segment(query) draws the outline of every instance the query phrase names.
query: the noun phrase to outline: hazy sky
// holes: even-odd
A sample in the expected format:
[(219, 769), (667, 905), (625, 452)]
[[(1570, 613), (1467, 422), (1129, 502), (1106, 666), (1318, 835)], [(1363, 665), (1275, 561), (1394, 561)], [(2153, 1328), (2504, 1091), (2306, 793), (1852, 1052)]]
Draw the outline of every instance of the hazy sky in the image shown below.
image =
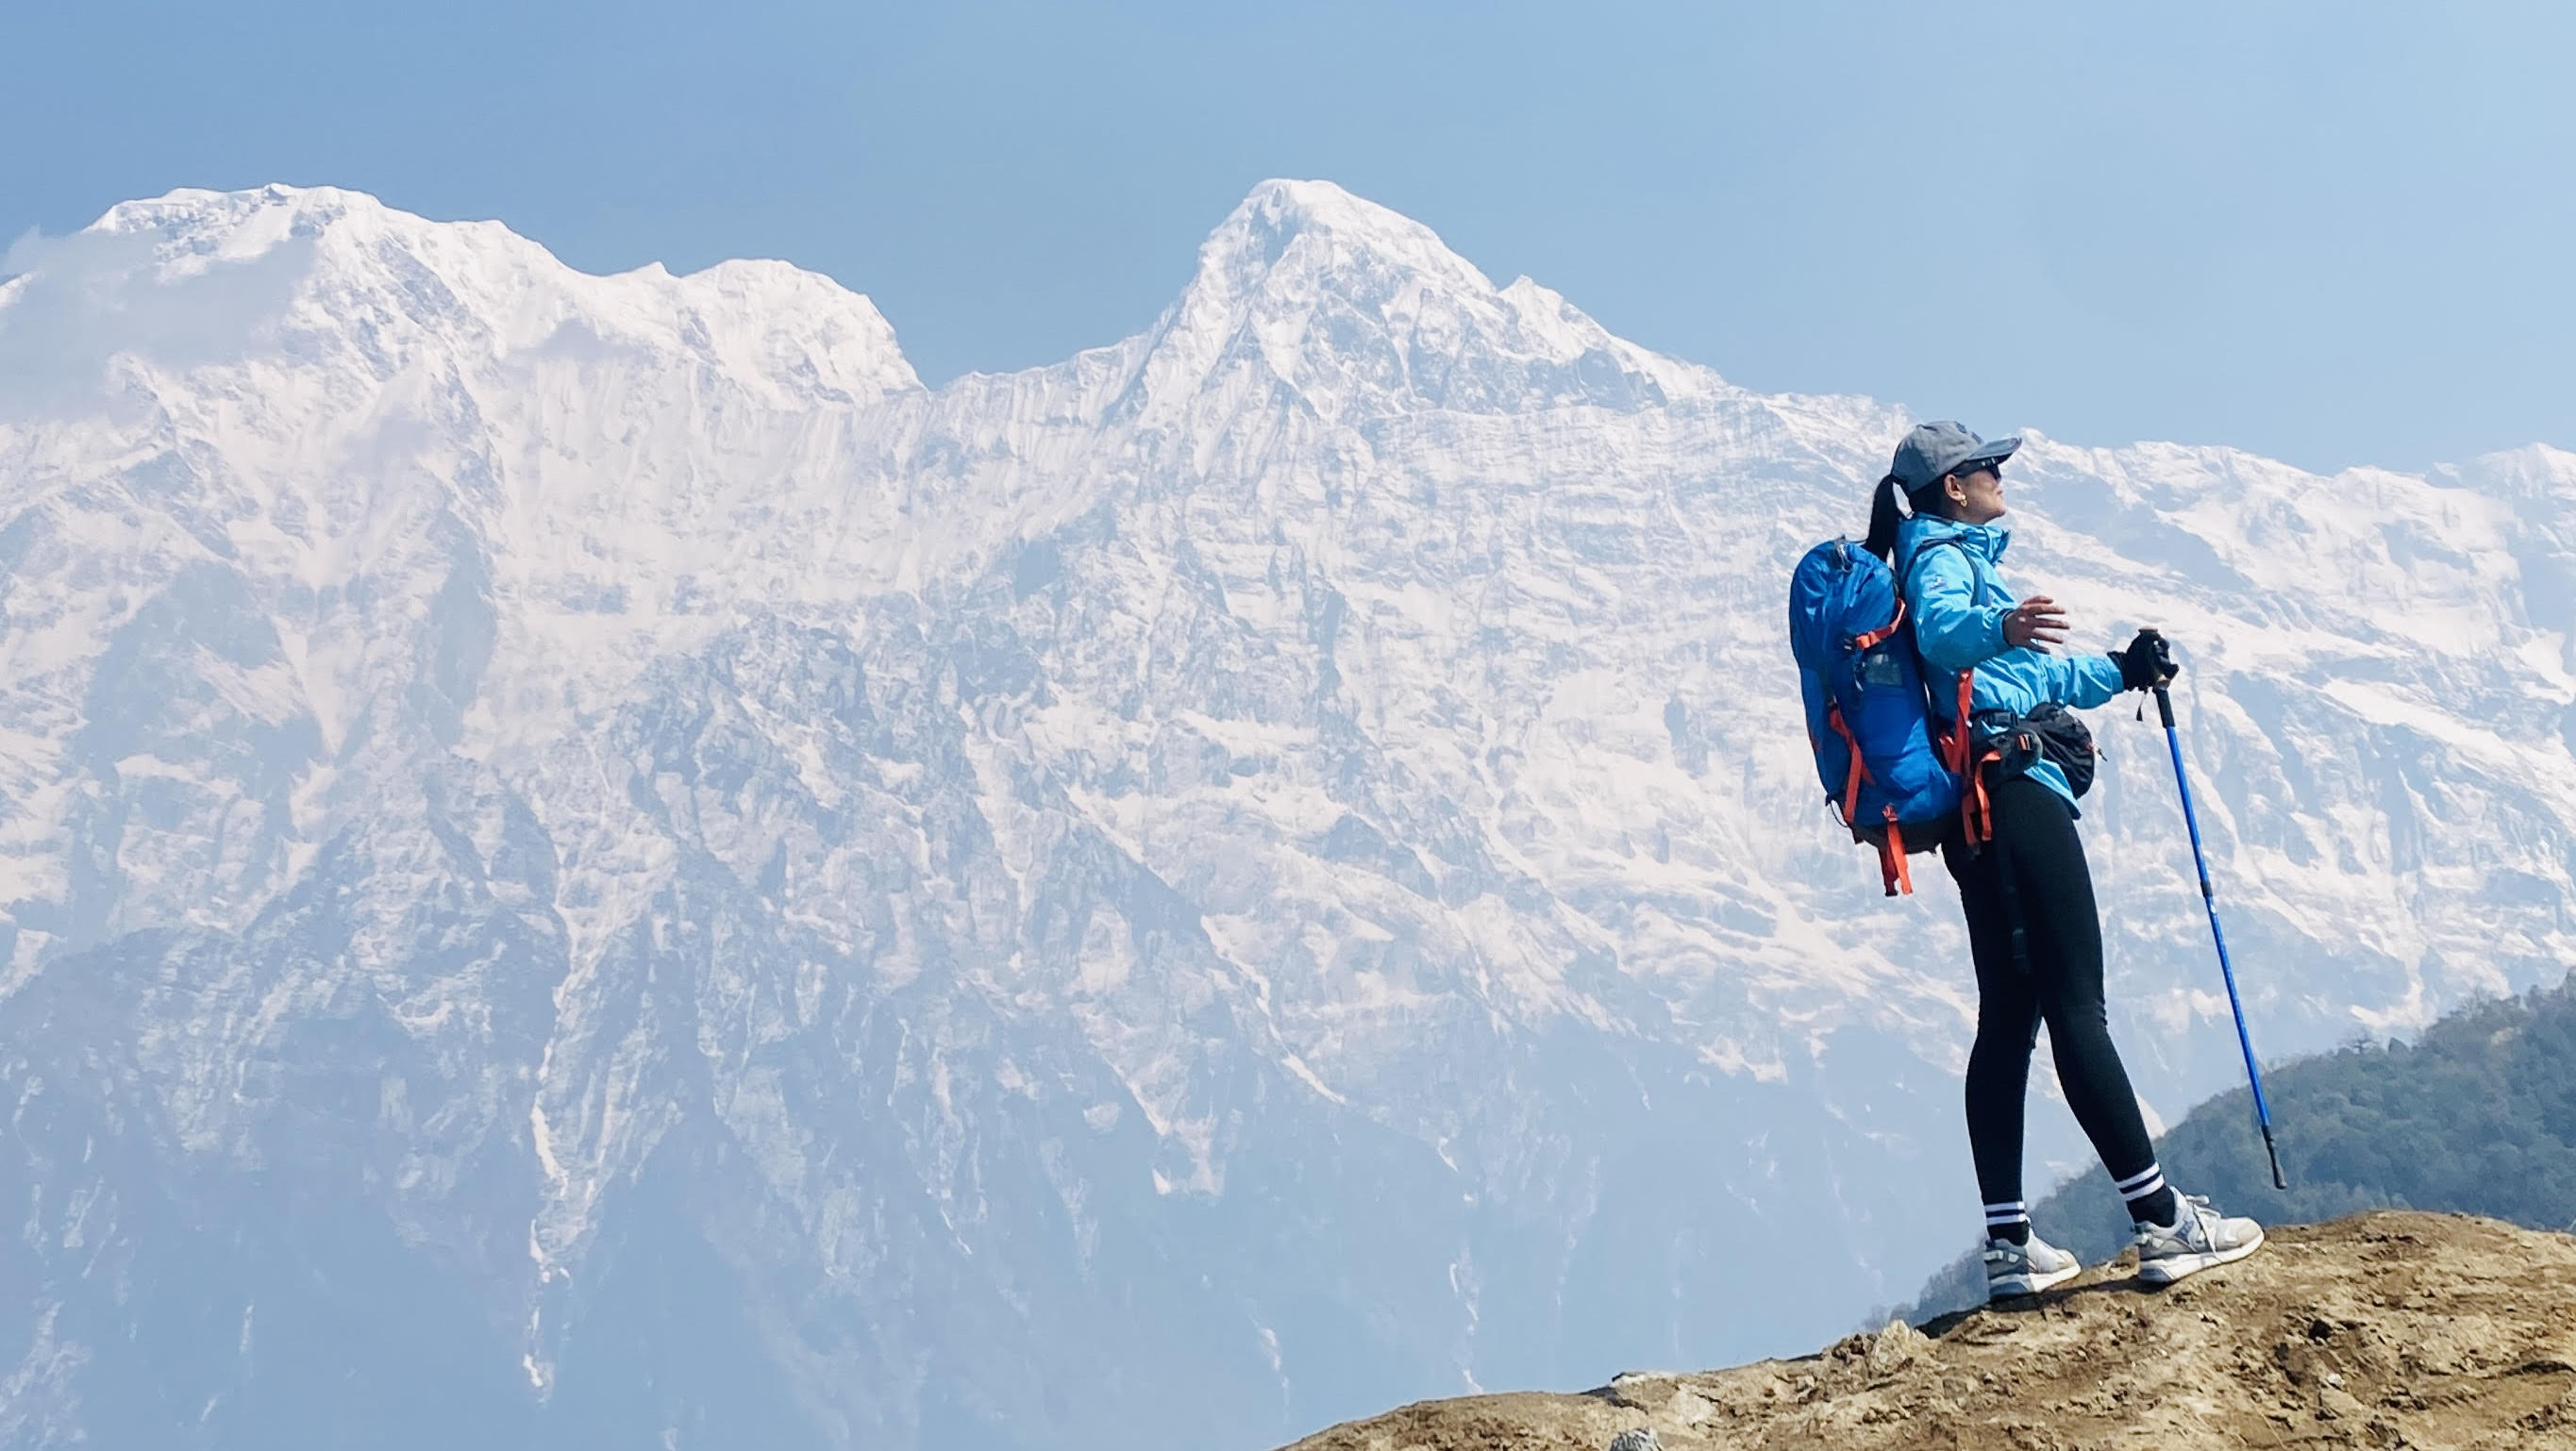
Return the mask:
[(836, 5), (790, 1), (353, 5), (344, 0), (35, 3), (0, 4), (0, 238), (78, 228), (114, 201), (186, 185), (341, 184), (436, 218), (496, 217), (589, 271), (773, 255), (828, 273), (877, 300), (926, 380), (1036, 364), (1143, 329), (1186, 280), (1199, 239), (1262, 177), (1325, 177), (1425, 222), (1498, 281), (1528, 272), (1624, 335), (1766, 390), (1863, 391), (1991, 432), (2029, 424), (2087, 443), (2151, 437), (2235, 443), (2320, 468), (2365, 461), (2412, 467), (2537, 440), (2576, 448), (2576, 6), (2301, 4), (1419, 4), (1045, 3), (1035, 0)]

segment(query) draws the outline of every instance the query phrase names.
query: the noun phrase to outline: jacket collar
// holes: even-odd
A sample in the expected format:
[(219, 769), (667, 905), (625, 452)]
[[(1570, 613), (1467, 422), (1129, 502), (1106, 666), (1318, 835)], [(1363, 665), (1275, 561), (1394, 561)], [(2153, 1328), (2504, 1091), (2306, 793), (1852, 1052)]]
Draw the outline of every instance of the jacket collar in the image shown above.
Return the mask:
[(1986, 524), (1966, 524), (1929, 515), (1914, 515), (1901, 522), (1898, 538), (1900, 559), (1908, 562), (1924, 547), (1954, 539), (1972, 554), (1993, 563), (2000, 563), (2011, 537), (2011, 529), (2001, 522)]

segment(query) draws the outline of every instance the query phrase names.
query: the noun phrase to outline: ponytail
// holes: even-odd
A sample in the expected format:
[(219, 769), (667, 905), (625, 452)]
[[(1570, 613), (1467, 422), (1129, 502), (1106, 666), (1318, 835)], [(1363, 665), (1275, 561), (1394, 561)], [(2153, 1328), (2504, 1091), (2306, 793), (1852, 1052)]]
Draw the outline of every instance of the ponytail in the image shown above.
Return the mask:
[(1870, 520), (1864, 548), (1893, 567), (1898, 528), (1905, 517), (1896, 500), (1902, 484), (1898, 476), (1892, 473), (1880, 480), (1873, 493)]

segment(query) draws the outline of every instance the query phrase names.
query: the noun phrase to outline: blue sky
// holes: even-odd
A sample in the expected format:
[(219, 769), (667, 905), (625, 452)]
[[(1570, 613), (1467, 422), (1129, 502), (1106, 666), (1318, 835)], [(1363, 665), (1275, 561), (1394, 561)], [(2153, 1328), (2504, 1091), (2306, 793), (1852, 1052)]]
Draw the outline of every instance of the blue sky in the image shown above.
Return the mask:
[(90, 2), (0, 7), (0, 237), (77, 229), (114, 201), (183, 185), (340, 184), (437, 218), (496, 217), (590, 271), (773, 255), (831, 274), (879, 302), (925, 379), (1035, 364), (1142, 329), (1186, 280), (1198, 240), (1262, 177), (1323, 176), (1426, 222), (1498, 281), (1528, 272), (1622, 334), (1763, 389), (1866, 392), (1991, 432), (2028, 424), (2086, 443), (2154, 437), (2238, 444), (2320, 468), (2364, 461), (2410, 467), (2538, 440), (2576, 448), (2576, 86), (2576, 7), (2559, 4), (1516, 4), (1054, 4), (1015, 0), (881, 6), (780, 1), (387, 5), (240, 0), (224, 5)]

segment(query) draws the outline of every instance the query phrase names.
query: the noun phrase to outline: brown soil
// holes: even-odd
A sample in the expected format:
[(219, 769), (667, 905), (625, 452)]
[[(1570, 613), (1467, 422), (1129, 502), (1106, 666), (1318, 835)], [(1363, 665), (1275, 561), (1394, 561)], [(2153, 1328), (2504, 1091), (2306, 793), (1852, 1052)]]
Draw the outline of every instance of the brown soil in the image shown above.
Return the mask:
[(2387, 1212), (2275, 1231), (2257, 1255), (2157, 1292), (2134, 1282), (2128, 1256), (2043, 1296), (1839, 1342), (1819, 1355), (1704, 1373), (1630, 1373), (1586, 1395), (1508, 1394), (1423, 1403), (1321, 1432), (1287, 1451), (1604, 1451), (1621, 1432), (1649, 1427), (1664, 1450), (1833, 1447), (1862, 1451), (2253, 1447), (2576, 1448), (2576, 1239), (2463, 1216)]

